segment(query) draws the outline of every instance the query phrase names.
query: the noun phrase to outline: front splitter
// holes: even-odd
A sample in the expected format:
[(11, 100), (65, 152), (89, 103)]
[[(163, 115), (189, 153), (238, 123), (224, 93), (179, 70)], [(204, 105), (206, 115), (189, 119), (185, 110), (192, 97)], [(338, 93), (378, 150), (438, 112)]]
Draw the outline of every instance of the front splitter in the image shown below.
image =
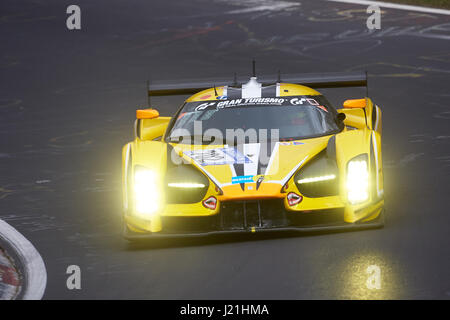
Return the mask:
[(337, 225), (319, 226), (293, 226), (285, 227), (263, 228), (253, 227), (247, 229), (225, 230), (216, 230), (201, 232), (177, 233), (133, 233), (126, 229), (123, 234), (124, 238), (131, 241), (139, 240), (152, 239), (194, 238), (220, 235), (268, 233), (273, 232), (286, 232), (309, 233), (331, 232), (348, 231), (353, 231), (371, 229), (382, 228), (384, 225), (384, 209), (377, 219), (371, 222), (357, 223), (349, 223)]

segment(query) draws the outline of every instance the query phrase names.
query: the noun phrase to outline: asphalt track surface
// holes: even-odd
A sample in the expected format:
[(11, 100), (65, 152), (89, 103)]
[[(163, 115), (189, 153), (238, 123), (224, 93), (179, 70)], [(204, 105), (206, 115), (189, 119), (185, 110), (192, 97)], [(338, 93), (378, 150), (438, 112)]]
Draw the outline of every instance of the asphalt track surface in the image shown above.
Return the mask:
[[(339, 299), (345, 298), (450, 299), (450, 212), (449, 208), (450, 166), (450, 16), (387, 9), (383, 11), (381, 30), (369, 31), (366, 27), (367, 15), (363, 6), (320, 1), (218, 0), (172, 1), (75, 1), (82, 9), (82, 31), (69, 31), (66, 27), (66, 8), (72, 1), (25, 1), (5, 0), (0, 3), (0, 218), (12, 225), (30, 240), (44, 258), (48, 275), (46, 299)], [(242, 75), (251, 75), (251, 57), (257, 59), (257, 73), (350, 71), (369, 70), (369, 94), (383, 110), (383, 153), (387, 223), (384, 229), (355, 232), (296, 236), (292, 234), (249, 235), (197, 240), (182, 240), (130, 245), (120, 237), (121, 189), (121, 146), (132, 139), (135, 108), (146, 105), (145, 84), (146, 78), (163, 79)], [(322, 90), (336, 106), (346, 98), (364, 97), (364, 89)], [(155, 98), (152, 103), (164, 115), (171, 115), (182, 102), (183, 97)], [(72, 263), (81, 267), (81, 290), (67, 290), (66, 269)], [(382, 285), (381, 290), (368, 290), (366, 269), (370, 264), (381, 267)]]

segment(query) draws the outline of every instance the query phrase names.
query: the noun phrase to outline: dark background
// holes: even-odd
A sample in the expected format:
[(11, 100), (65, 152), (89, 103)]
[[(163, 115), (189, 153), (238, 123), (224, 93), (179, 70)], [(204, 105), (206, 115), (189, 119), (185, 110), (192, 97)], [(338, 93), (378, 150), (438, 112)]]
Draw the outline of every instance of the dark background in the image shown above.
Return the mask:
[[(450, 299), (450, 213), (448, 209), (450, 166), (450, 41), (450, 16), (387, 9), (382, 11), (381, 30), (368, 30), (366, 26), (366, 7), (322, 1), (223, 0), (167, 1), (27, 1), (3, 0), (0, 4), (0, 217), (22, 232), (36, 247), (44, 259), (48, 274), (46, 299), (125, 299), (326, 299), (357, 298)], [(217, 76), (250, 75), (253, 56), (257, 62), (257, 73), (288, 73), (369, 70), (369, 95), (383, 110), (383, 154), (387, 223), (383, 230), (303, 236), (280, 235), (159, 242), (155, 244), (129, 245), (120, 236), (121, 192), (121, 147), (132, 139), (135, 109), (146, 105), (145, 80), (150, 79), (176, 79)], [(346, 99), (364, 97), (364, 89), (322, 90), (337, 107)], [(185, 97), (155, 98), (152, 103), (164, 116), (173, 114)], [(82, 290), (66, 289), (66, 267), (72, 264), (80, 265), (82, 274)], [(81, 30), (69, 31), (66, 27), (66, 9), (71, 3), (81, 6)], [(366, 268), (373, 264), (381, 266), (382, 289), (368, 291)]]

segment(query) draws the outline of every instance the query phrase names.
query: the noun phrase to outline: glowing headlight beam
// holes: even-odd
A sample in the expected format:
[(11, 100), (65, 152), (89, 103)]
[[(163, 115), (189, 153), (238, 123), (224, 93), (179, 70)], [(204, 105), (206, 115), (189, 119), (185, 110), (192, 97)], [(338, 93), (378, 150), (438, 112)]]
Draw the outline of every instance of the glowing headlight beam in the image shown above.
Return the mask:
[(323, 181), (332, 180), (336, 178), (336, 175), (332, 174), (330, 175), (328, 175), (316, 177), (306, 178), (298, 180), (298, 183), (301, 184), (317, 182)]
[(157, 177), (155, 173), (150, 170), (139, 169), (135, 171), (134, 180), (134, 185), (135, 207), (137, 212), (143, 214), (153, 214), (158, 210), (159, 206), (159, 193), (157, 183)]
[(204, 184), (200, 183), (188, 183), (182, 182), (184, 183), (168, 183), (169, 188), (170, 187), (179, 188), (204, 188), (205, 186)]
[(347, 196), (349, 201), (354, 204), (366, 201), (369, 197), (369, 176), (367, 162), (366, 160), (352, 160), (348, 163), (346, 184), (347, 190)]

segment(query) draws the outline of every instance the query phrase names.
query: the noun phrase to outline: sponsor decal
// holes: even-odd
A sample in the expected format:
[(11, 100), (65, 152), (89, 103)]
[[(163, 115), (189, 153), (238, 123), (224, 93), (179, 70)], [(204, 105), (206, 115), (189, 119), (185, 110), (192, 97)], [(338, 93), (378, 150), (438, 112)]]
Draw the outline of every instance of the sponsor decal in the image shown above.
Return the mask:
[(229, 108), (230, 107), (254, 105), (277, 106), (281, 106), (285, 103), (286, 99), (282, 98), (239, 98), (237, 99), (226, 100), (220, 101), (207, 103), (203, 103), (199, 105), (195, 108), (195, 111), (199, 111), (214, 107), (217, 109)]
[(296, 97), (289, 100), (292, 105), (302, 105), (306, 103), (307, 105), (311, 105), (318, 106), (319, 104), (315, 99), (309, 98), (302, 98)]
[(281, 105), (285, 102), (285, 98), (241, 98), (239, 99), (235, 99), (219, 102), (217, 104), (217, 108), (224, 108), (236, 106), (255, 105)]
[(253, 181), (253, 175), (247, 175), (243, 176), (238, 176), (232, 177), (232, 184), (248, 183), (252, 183)]
[(293, 98), (289, 100), (292, 105), (302, 105), (304, 104), (314, 106), (326, 112), (328, 112), (328, 111), (324, 106), (319, 104), (315, 99), (311, 98)]
[[(203, 102), (193, 102), (189, 103), (189, 109), (192, 111), (201, 111), (207, 109), (219, 110), (222, 109), (235, 107), (256, 106), (306, 106), (304, 107), (313, 106), (319, 108), (324, 111), (329, 112), (325, 106), (318, 102), (319, 100), (306, 96), (278, 97), (264, 97), (242, 98), (229, 99), (228, 95), (216, 96), (217, 101)], [(202, 100), (213, 98), (211, 95), (206, 95), (199, 98)]]
[(242, 164), (249, 163), (253, 163), (248, 157), (244, 155), (235, 148), (218, 148), (216, 149), (207, 149), (201, 150), (185, 151), (184, 154), (203, 166), (214, 165)]

